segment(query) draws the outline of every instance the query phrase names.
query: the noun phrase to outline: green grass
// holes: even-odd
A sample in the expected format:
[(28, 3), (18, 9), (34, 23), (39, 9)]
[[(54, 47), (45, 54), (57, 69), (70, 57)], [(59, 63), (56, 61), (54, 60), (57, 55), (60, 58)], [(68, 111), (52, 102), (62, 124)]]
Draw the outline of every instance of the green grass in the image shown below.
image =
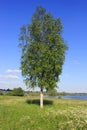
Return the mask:
[(20, 97), (4, 96), (0, 96), (0, 130), (87, 130), (87, 101), (74, 100), (66, 99), (45, 99), (44, 102), (44, 108), (42, 109), (40, 109), (39, 104), (39, 100), (34, 98), (26, 97)]

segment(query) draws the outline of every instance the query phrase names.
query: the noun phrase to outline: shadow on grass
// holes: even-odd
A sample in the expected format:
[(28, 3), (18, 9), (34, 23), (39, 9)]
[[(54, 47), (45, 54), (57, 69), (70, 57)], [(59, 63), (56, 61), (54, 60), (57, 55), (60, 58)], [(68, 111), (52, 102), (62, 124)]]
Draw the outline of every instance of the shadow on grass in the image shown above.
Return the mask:
[[(40, 100), (38, 99), (27, 99), (26, 102), (28, 104), (33, 104), (40, 105)], [(52, 105), (53, 103), (53, 101), (49, 100), (43, 100), (43, 104), (46, 105)]]

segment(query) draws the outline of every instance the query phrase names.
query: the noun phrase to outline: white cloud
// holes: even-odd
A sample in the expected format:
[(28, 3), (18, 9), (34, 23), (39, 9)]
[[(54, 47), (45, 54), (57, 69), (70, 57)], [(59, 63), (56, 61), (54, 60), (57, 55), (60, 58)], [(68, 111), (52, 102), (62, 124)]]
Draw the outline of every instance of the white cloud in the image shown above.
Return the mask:
[(9, 89), (7, 88), (12, 89), (16, 87), (22, 87), (25, 91), (26, 89), (26, 87), (24, 83), (19, 80), (17, 81), (9, 81), (11, 82), (7, 81), (0, 81), (0, 88), (3, 89)]
[(15, 79), (19, 79), (19, 77), (15, 75), (6, 75), (6, 78)]
[(19, 79), (19, 77), (15, 75), (0, 75), (0, 78), (4, 78), (15, 79)]
[(7, 72), (5, 73), (20, 73), (21, 71), (22, 70), (13, 69), (15, 70), (9, 69), (5, 71)]

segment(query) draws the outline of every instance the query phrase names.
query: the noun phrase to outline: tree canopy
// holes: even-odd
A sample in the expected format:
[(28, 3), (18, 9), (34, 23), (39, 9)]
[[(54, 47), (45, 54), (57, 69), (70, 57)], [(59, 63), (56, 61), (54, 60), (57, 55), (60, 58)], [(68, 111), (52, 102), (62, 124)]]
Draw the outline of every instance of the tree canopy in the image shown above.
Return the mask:
[(67, 45), (66, 45), (62, 36), (63, 27), (61, 22), (60, 18), (54, 19), (54, 18), (51, 13), (47, 13), (45, 8), (38, 6), (33, 16), (32, 17), (31, 24), (28, 24), (21, 27), (20, 36), (20, 41), (21, 41), (20, 45), (22, 49), (21, 64), (22, 75), (24, 76), (24, 79), (26, 83), (29, 87), (33, 88), (37, 86), (43, 91), (44, 88), (48, 89), (49, 88), (53, 88), (57, 87), (57, 83), (59, 80), (59, 76), (62, 72), (62, 68), (64, 61), (65, 57), (65, 53), (67, 49)]
[(12, 95), (15, 96), (24, 96), (24, 92), (22, 88), (20, 87), (16, 88), (14, 88), (12, 92)]

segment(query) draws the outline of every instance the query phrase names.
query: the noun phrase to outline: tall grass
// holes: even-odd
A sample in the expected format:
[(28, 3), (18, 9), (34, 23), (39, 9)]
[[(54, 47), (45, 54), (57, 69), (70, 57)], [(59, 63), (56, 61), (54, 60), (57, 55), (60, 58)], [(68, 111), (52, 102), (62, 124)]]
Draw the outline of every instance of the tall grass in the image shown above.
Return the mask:
[(74, 100), (64, 99), (45, 99), (44, 105), (44, 109), (40, 109), (39, 104), (39, 100), (34, 98), (20, 97), (2, 96), (0, 96), (0, 130), (87, 130), (87, 101)]

